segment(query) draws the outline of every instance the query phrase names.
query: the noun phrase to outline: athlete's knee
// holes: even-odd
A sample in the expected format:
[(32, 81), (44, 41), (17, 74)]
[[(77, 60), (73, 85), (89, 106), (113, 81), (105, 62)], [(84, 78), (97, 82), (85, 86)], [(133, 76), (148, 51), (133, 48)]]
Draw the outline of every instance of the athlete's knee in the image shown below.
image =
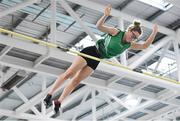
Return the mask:
[(68, 71), (67, 69), (66, 73), (65, 71), (63, 75), (65, 80), (66, 79), (67, 79), (73, 76), (75, 72), (69, 69)]

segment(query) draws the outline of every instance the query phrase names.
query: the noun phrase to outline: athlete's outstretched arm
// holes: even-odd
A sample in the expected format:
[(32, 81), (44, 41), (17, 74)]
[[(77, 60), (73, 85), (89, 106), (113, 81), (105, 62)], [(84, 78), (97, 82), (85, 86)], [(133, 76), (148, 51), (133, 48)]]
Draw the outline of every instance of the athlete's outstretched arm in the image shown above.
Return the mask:
[(158, 28), (156, 24), (153, 26), (152, 34), (151, 32), (151, 34), (143, 44), (139, 44), (135, 42), (131, 42), (131, 47), (130, 48), (135, 50), (139, 50), (146, 49), (153, 41), (157, 33)]
[(106, 19), (110, 14), (111, 10), (111, 5), (109, 5), (105, 7), (104, 13), (102, 17), (97, 21), (96, 25), (99, 30), (106, 33), (113, 35), (113, 36), (117, 34), (118, 32), (118, 30), (116, 28), (112, 27), (105, 26), (104, 23)]

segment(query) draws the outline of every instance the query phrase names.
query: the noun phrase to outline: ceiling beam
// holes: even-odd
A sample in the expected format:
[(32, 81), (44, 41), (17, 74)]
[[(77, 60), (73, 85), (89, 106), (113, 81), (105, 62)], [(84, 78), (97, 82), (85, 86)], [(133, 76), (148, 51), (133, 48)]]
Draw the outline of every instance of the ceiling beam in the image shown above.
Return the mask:
[[(119, 5), (120, 6), (115, 7), (116, 10), (120, 10), (121, 11), (129, 4), (135, 0), (126, 0)], [(106, 22), (110, 20), (113, 16), (110, 15), (110, 17), (109, 15), (105, 21)]]
[[(172, 85), (170, 82), (160, 81), (161, 79), (156, 78), (144, 75), (126, 70), (126, 72), (124, 69), (113, 67), (112, 69), (112, 66), (101, 63), (98, 68), (98, 69), (103, 70), (108, 70), (109, 73), (114, 73), (112, 74), (119, 75), (121, 73), (127, 73), (125, 74), (130, 75), (135, 78), (141, 78), (143, 80), (142, 78), (144, 78), (144, 81), (149, 80), (155, 80), (150, 82), (154, 83), (153, 84), (157, 85), (162, 86), (169, 89), (180, 89), (175, 87), (178, 85), (172, 83)], [(60, 72), (58, 69), (56, 73), (55, 70), (51, 69), (51, 73), (50, 74), (49, 69), (42, 69), (42, 64), (39, 66), (35, 68), (37, 69), (31, 68), (33, 67), (33, 63), (25, 64), (25, 61), (20, 63), (15, 61), (16, 60), (12, 61), (9, 57), (7, 59), (6, 56), (2, 59), (1, 63), (4, 64), (9, 64), (6, 66), (12, 66), (16, 68), (19, 68), (27, 70), (27, 68), (29, 68), (28, 71), (32, 71), (33, 72), (47, 74), (56, 77), (59, 73)], [(69, 62), (75, 56), (69, 55), (67, 57), (67, 54), (63, 52), (59, 51), (55, 49), (51, 49), (53, 50), (50, 50), (50, 57), (63, 59), (65, 61)], [(21, 47), (21, 44), (17, 44), (19, 43), (14, 39), (13, 40), (9, 39), (5, 39), (6, 38), (10, 38), (5, 36), (3, 38), (1, 34), (1, 36), (3, 44), (7, 43), (8, 41), (9, 40), (11, 45), (13, 46), (13, 43), (12, 43), (14, 40), (14, 44), (15, 44), (20, 47)], [(35, 53), (37, 53), (40, 48), (41, 47), (37, 47), (35, 50), (34, 48)], [(28, 51), (32, 51), (33, 50), (29, 43), (30, 50)], [(90, 84), (89, 82), (85, 84)], [(25, 45), (26, 49), (27, 49), (27, 44), (26, 47)], [(16, 61), (20, 61), (19, 59)], [(63, 56), (64, 58), (61, 57)], [(19, 42), (21, 42), (20, 40)], [(37, 44), (36, 46), (38, 46)], [(38, 50), (36, 49), (38, 48)], [(56, 74), (57, 72), (57, 75)]]
[[(47, 37), (48, 37), (48, 36), (50, 33), (50, 25), (45, 32), (41, 35), (40, 35), (39, 39), (43, 39)], [(75, 12), (76, 11), (82, 7), (80, 5), (76, 5), (72, 8)], [(56, 28), (57, 28), (61, 25), (59, 23), (56, 23)], [(68, 12), (66, 12), (63, 14), (70, 16)], [(40, 12), (38, 16), (42, 15), (40, 14), (43, 13), (43, 12), (42, 12)], [(47, 9), (43, 10), (45, 11)], [(48, 7), (49, 7), (49, 6), (48, 5)], [(37, 17), (36, 16), (36, 18), (37, 18)]]
[(1, 12), (0, 13), (0, 18), (2, 18), (2, 17), (14, 12), (21, 9), (25, 7), (33, 4), (34, 3), (38, 2), (40, 0), (29, 0), (24, 2), (9, 8), (8, 9)]
[(49, 118), (45, 116), (37, 116), (32, 114), (24, 113), (18, 114), (14, 111), (4, 109), (0, 109), (0, 115), (11, 117), (18, 119), (22, 119), (33, 120), (46, 120), (55, 121), (59, 121), (59, 120), (51, 118)]
[(145, 19), (148, 21), (152, 21), (159, 16), (165, 12), (163, 10), (159, 10), (157, 11)]
[(97, 41), (97, 39), (93, 32), (89, 29), (79, 17), (73, 10), (66, 1), (62, 0), (59, 1), (63, 7), (76, 21), (82, 28), (93, 40), (93, 41)]
[[(155, 23), (152, 23), (146, 20), (139, 18), (138, 18), (134, 16), (129, 15), (112, 8), (110, 15), (111, 15), (115, 17), (121, 17), (125, 20), (131, 22), (135, 21), (134, 20), (134, 19), (138, 19), (142, 22), (142, 26), (144, 26), (150, 29), (152, 29), (152, 28), (154, 24)], [(88, 7), (88, 8), (101, 12), (103, 12), (104, 8), (104, 5), (99, 4), (91, 1), (85, 0), (81, 1), (83, 0), (68, 0), (68, 1), (78, 4), (82, 6)], [(167, 35), (174, 36), (176, 35), (176, 32), (166, 27), (158, 25), (158, 31)]]
[[(25, 42), (15, 39), (2, 35), (0, 35), (1, 40), (1, 44), (2, 43), (6, 45), (9, 45), (17, 48), (22, 49), (36, 53), (41, 54), (41, 55), (46, 53), (47, 49), (47, 48), (43, 46)], [(55, 76), (55, 77), (61, 72), (58, 68), (56, 71), (52, 68), (51, 69), (48, 67), (50, 69), (45, 68), (42, 68), (42, 65), (41, 65), (35, 69), (31, 67), (33, 67), (33, 62), (31, 65), (31, 62), (25, 63), (20, 59), (16, 60), (14, 60), (15, 58), (13, 60), (9, 58), (8, 60), (8, 58), (2, 62), (4, 63), (2, 64), (9, 63), (8, 66), (12, 66), (17, 68), (21, 68), (26, 70), (38, 73), (43, 73), (51, 76)], [(69, 61), (73, 59), (73, 56), (69, 55), (67, 57), (67, 54), (56, 49), (50, 49), (50, 56), (54, 58), (64, 59), (64, 60), (69, 62)], [(86, 83), (92, 85), (96, 86), (94, 84), (98, 85), (97, 82), (100, 82), (100, 81), (96, 79), (96, 82), (93, 82), (91, 81), (95, 79), (92, 79), (90, 77), (90, 81)], [(103, 84), (105, 89), (106, 88), (108, 87), (104, 86), (106, 85), (106, 82), (103, 83), (105, 84), (101, 83), (99, 85), (99, 87), (103, 87)], [(97, 69), (108, 70), (110, 69), (102, 69), (105, 67), (102, 66)], [(120, 89), (122, 89), (118, 87), (118, 91)], [(113, 87), (109, 87), (112, 89), (113, 89)], [(3, 58), (4, 60), (7, 56), (4, 58)], [(49, 69), (52, 71), (48, 71)], [(43, 71), (47, 71), (47, 72), (43, 72)], [(52, 74), (48, 73), (51, 72)], [(85, 80), (84, 84), (86, 82)], [(63, 56), (64, 58), (61, 57)], [(136, 61), (138, 61), (137, 59)], [(109, 67), (111, 68), (113, 67)], [(111, 69), (110, 70), (111, 73)], [(11, 61), (13, 62), (10, 62)], [(118, 74), (119, 76), (119, 73)]]
[[(87, 36), (86, 32), (84, 32), (82, 33), (73, 40), (70, 44), (73, 45), (77, 44), (79, 42), (85, 37)], [(115, 8), (115, 9), (120, 10), (124, 9), (127, 5), (134, 1), (135, 0), (127, 0), (123, 2), (120, 4), (120, 5)], [(106, 20), (106, 22), (110, 20), (112, 17), (113, 16), (109, 16)], [(97, 21), (101, 18), (99, 18), (95, 21)], [(94, 24), (96, 24), (95, 22)]]
[(125, 0), (125, 1), (120, 4), (120, 5), (115, 8), (116, 9), (121, 10), (128, 6), (128, 5), (134, 1), (135, 0)]
[[(15, 39), (13, 39), (13, 41), (7, 41), (11, 39), (8, 39), (8, 40), (4, 38), (9, 38), (9, 37), (1, 35), (1, 43), (5, 44), (5, 43), (7, 44), (9, 42), (10, 45), (13, 46), (13, 43), (17, 46), (21, 46), (21, 49), (22, 47), (26, 50), (31, 46), (27, 47), (27, 45), (28, 43), (20, 41), (18, 41)], [(62, 55), (64, 55), (63, 57), (64, 57), (63, 59), (68, 61), (69, 62), (69, 57), (73, 58), (72, 56), (68, 56), (67, 58), (66, 53), (58, 51), (59, 50), (53, 49), (50, 48), (49, 50), (50, 52), (49, 51), (50, 55), (49, 53), (50, 56), (48, 57), (53, 57), (54, 54), (54, 58), (58, 58), (58, 56), (61, 60), (62, 58)], [(40, 47), (38, 47), (33, 49), (31, 47), (29, 51), (34, 51), (36, 53), (38, 52), (37, 49), (38, 48), (39, 51)], [(42, 46), (42, 48), (46, 49), (46, 50), (42, 52), (44, 53), (48, 51), (48, 50), (47, 48)], [(22, 46), (20, 44), (18, 45), (18, 42), (22, 44), (24, 44), (22, 43), (26, 44), (26, 46), (24, 45), (25, 47)], [(144, 56), (148, 57), (149, 56), (152, 54), (145, 54)], [(131, 72), (128, 71), (127, 73), (130, 75)], [(112, 71), (109, 72), (112, 73), (114, 72), (115, 75), (116, 73), (114, 71), (110, 72)], [(166, 38), (167, 40), (165, 41), (171, 40), (167, 38)], [(58, 52), (51, 52), (55, 50)], [(33, 62), (32, 65), (29, 65), (30, 67), (33, 66)], [(102, 64), (105, 65), (106, 67), (106, 64)], [(118, 72), (121, 70), (119, 68), (119, 71)], [(33, 43), (32, 47), (34, 45)], [(3, 57), (2, 60), (4, 59)], [(32, 70), (33, 72), (33, 67)], [(117, 74), (117, 76), (118, 75), (120, 74)], [(36, 46), (38, 46), (37, 44)], [(72, 60), (71, 58), (70, 60)], [(143, 60), (142, 58), (141, 60)], [(141, 62), (140, 60), (139, 62)], [(22, 64), (21, 62), (20, 64)], [(136, 65), (135, 63), (134, 65)], [(105, 67), (101, 67), (103, 68)], [(103, 70), (105, 69), (101, 69)], [(154, 48), (153, 49), (154, 51)], [(58, 53), (60, 54), (57, 54)], [(67, 59), (68, 57), (68, 60)], [(18, 66), (18, 63), (17, 64)]]

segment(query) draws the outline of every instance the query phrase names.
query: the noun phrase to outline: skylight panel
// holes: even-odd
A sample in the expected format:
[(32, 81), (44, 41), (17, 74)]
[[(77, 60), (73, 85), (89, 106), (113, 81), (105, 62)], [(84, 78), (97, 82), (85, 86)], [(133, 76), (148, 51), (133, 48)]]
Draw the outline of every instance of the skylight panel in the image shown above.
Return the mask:
[(139, 1), (152, 6), (160, 9), (164, 11), (168, 10), (174, 5), (168, 2), (166, 2), (163, 0), (139, 0)]
[[(164, 74), (168, 72), (169, 73), (173, 73), (171, 72), (177, 70), (177, 66), (176, 61), (165, 57), (161, 60), (161, 64), (160, 62), (158, 69), (156, 70), (162, 73), (160, 74)], [(148, 68), (152, 70), (155, 69), (156, 66), (158, 62), (156, 62), (154, 63), (148, 67)]]

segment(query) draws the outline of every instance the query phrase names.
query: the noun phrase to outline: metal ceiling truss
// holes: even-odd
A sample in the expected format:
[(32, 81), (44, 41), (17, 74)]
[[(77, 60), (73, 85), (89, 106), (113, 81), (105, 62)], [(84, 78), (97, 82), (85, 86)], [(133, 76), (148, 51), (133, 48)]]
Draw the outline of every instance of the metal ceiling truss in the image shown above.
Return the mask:
[[(47, 48), (40, 45), (35, 44), (31, 43), (24, 42), (20, 40), (14, 39), (4, 35), (0, 35), (1, 41), (3, 44), (11, 47), (15, 47), (19, 49), (21, 49), (42, 55), (49, 51), (49, 57), (50, 57), (62, 60), (69, 62), (75, 57), (73, 56), (52, 48), (48, 49)], [(57, 69), (58, 68), (48, 66), (41, 63), (39, 63), (39, 65), (34, 68), (34, 62), (29, 61), (21, 59), (11, 56), (9, 56), (5, 54), (1, 60), (0, 63), (5, 65), (8, 66), (25, 70), (32, 72), (39, 73), (46, 75), (57, 77), (59, 73), (61, 73), (65, 70)], [(88, 85), (93, 86), (100, 88), (114, 90), (126, 93), (131, 93), (137, 88), (129, 88), (125, 86), (117, 84), (118, 83), (111, 84), (108, 88), (107, 81), (91, 77), (90, 77), (83, 82), (83, 83)], [(29, 108), (41, 102), (40, 101), (39, 99), (42, 99), (47, 92), (50, 87), (47, 87), (49, 88), (45, 90), (41, 93), (36, 96), (35, 97), (34, 99), (30, 100), (16, 110), (17, 112), (21, 111), (25, 111), (29, 110)], [(114, 67), (109, 66), (102, 63), (98, 68), (98, 70), (106, 70), (111, 73), (115, 71), (111, 71), (114, 70), (115, 70), (119, 73), (113, 73), (113, 74), (117, 75), (118, 79), (120, 73), (124, 73), (125, 70), (121, 71), (118, 69)], [(139, 92), (135, 92), (135, 94), (147, 99), (154, 99), (158, 98), (153, 94), (151, 93), (150, 92), (148, 97), (148, 94), (142, 93), (143, 92), (141, 89)], [(117, 77), (115, 80), (111, 80), (110, 78), (109, 83), (114, 82), (112, 81), (117, 81)], [(143, 88), (145, 85), (141, 85), (143, 86), (139, 86), (139, 88)], [(168, 88), (169, 88), (171, 84), (167, 86), (164, 86)], [(163, 46), (163, 44), (160, 45), (159, 48)], [(160, 82), (159, 86), (163, 85)], [(165, 43), (167, 41), (161, 40)], [(172, 103), (164, 101), (167, 103)], [(178, 105), (176, 102), (175, 105)], [(151, 49), (154, 50), (154, 49), (155, 48)], [(141, 73), (140, 76), (142, 76)], [(151, 81), (150, 85), (152, 83)], [(65, 58), (60, 58), (63, 57)]]
[[(145, 99), (149, 100), (135, 108), (131, 109), (125, 106), (121, 100), (114, 96), (110, 93), (107, 94), (117, 102), (128, 109), (127, 111), (120, 113), (116, 113), (119, 115), (115, 115), (111, 117), (110, 116), (110, 120), (121, 119), (127, 118), (128, 115), (138, 111), (142, 110), (146, 107), (151, 105), (157, 102), (161, 102), (170, 105), (171, 107), (175, 106), (179, 106), (180, 104), (175, 98), (168, 99), (168, 97), (173, 97), (174, 95), (179, 96), (177, 95), (180, 90), (179, 85), (174, 83), (165, 81), (161, 79), (149, 76), (143, 74), (120, 68), (114, 67), (101, 63), (98, 68), (98, 70), (116, 75), (116, 78), (113, 77), (108, 80), (104, 80), (93, 77), (92, 76), (84, 80), (82, 83), (94, 88), (90, 91), (92, 96), (92, 119), (97, 121), (97, 108), (96, 110), (97, 103), (95, 100), (97, 96), (94, 90), (105, 89), (108, 91), (112, 91), (121, 92), (127, 94), (133, 94)], [(59, 73), (63, 73), (65, 71), (63, 69), (57, 68), (43, 64), (41, 63), (49, 58), (53, 58), (65, 61), (71, 63), (74, 56), (60, 51), (58, 49), (48, 48), (37, 44), (29, 43), (19, 40), (9, 37), (11, 36), (0, 35), (1, 43), (7, 46), (4, 52), (2, 52), (2, 56), (0, 62), (2, 64), (11, 67), (16, 68), (49, 76), (58, 77)], [(42, 107), (43, 113), (40, 113), (34, 106), (39, 103), (40, 103), (43, 98), (51, 87), (51, 86), (45, 89), (45, 82), (42, 86), (42, 92), (37, 95), (29, 100), (19, 91), (17, 87), (12, 88), (16, 93), (25, 103), (14, 111), (4, 110), (0, 110), (0, 115), (3, 115), (16, 118), (27, 119), (48, 119), (53, 114), (51, 110), (47, 114), (43, 106)], [(176, 36), (176, 32), (167, 28), (161, 26), (157, 26), (159, 27), (159, 31), (170, 36), (165, 38), (160, 41), (162, 44), (155, 46), (149, 50), (142, 57), (138, 59), (133, 63), (132, 63), (130, 67), (133, 68), (137, 66), (150, 56), (152, 55), (152, 52), (156, 51), (162, 47)], [(39, 54), (41, 55), (39, 59), (38, 57), (35, 62), (16, 57), (11, 56), (6, 54), (14, 47), (20, 49)], [(60, 0), (62, 4), (65, 8), (77, 21), (94, 40), (96, 40), (94, 35), (82, 22), (72, 10), (64, 0)], [(70, 1), (83, 6), (102, 12), (104, 7), (96, 3), (86, 0), (82, 1), (78, 0), (68, 0)], [(123, 79), (125, 77), (131, 80), (136, 78), (137, 80), (140, 79), (140, 86), (138, 85), (135, 87), (130, 87), (116, 83), (119, 80)], [(151, 92), (147, 92), (141, 89), (148, 85), (153, 85), (164, 88), (167, 91), (159, 93), (156, 94)], [(135, 17), (130, 16), (113, 9), (111, 15), (117, 17), (123, 17), (126, 21), (132, 21)], [(63, 104), (62, 107), (63, 107), (70, 101), (77, 96), (85, 93), (81, 93), (77, 90), (67, 98), (66, 104)], [(152, 28), (152, 23), (142, 20), (143, 24), (148, 28)], [(36, 114), (36, 115), (23, 113), (30, 109)], [(85, 95), (82, 101), (81, 105), (85, 102), (87, 94)], [(177, 55), (179, 55), (179, 52), (177, 46), (175, 46)], [(77, 115), (72, 118), (76, 119)], [(118, 75), (127, 75), (125, 76), (120, 76)], [(178, 58), (177, 60), (178, 64), (179, 62)], [(106, 100), (110, 103), (110, 100)], [(64, 85), (60, 87), (61, 89)], [(85, 91), (87, 88), (85, 86)], [(95, 5), (96, 7), (92, 7)], [(17, 9), (21, 8), (17, 7)], [(163, 96), (166, 95), (166, 97)]]

